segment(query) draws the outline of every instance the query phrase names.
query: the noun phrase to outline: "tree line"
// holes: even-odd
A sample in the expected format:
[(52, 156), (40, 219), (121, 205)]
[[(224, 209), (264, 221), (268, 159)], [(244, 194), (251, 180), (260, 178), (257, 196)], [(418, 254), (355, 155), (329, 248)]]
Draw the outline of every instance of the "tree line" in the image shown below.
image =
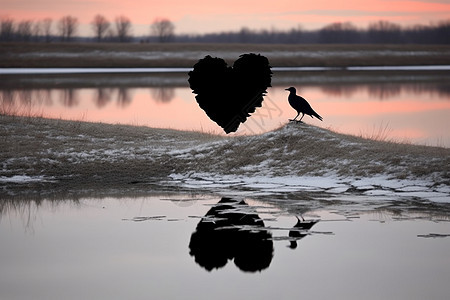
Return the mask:
[(403, 26), (387, 21), (380, 20), (372, 23), (366, 28), (359, 28), (349, 22), (329, 24), (319, 30), (303, 30), (301, 26), (287, 30), (270, 29), (254, 30), (244, 27), (237, 31), (200, 34), (175, 34), (175, 26), (169, 19), (163, 18), (155, 19), (149, 28), (149, 34), (144, 36), (134, 36), (132, 32), (132, 23), (128, 17), (121, 15), (110, 21), (101, 14), (97, 14), (91, 21), (92, 37), (77, 37), (79, 22), (76, 17), (68, 15), (56, 21), (49, 18), (38, 21), (27, 20), (17, 21), (11, 18), (0, 18), (0, 41), (45, 42), (53, 42), (57, 41), (68, 42), (73, 41), (96, 42), (162, 42), (231, 43), (279, 43), (283, 44), (320, 43), (388, 43), (392, 44), (403, 43), (428, 44), (450, 44), (450, 20), (441, 21), (434, 24), (426, 25)]
[(130, 19), (124, 15), (118, 16), (112, 22), (102, 15), (96, 14), (90, 24), (94, 37), (83, 37), (77, 36), (79, 25), (79, 21), (76, 17), (69, 15), (63, 17), (55, 21), (51, 18), (47, 18), (38, 21), (24, 20), (16, 22), (14, 19), (8, 17), (0, 19), (0, 41), (7, 42), (15, 41), (28, 42), (54, 42), (58, 41), (62, 42), (81, 41), (104, 42), (135, 42), (137, 38), (151, 39), (152, 41), (165, 42), (170, 42), (174, 40), (174, 33), (175, 27), (170, 20), (163, 18), (155, 19), (150, 26), (150, 35), (146, 37), (134, 37), (132, 33), (132, 24)]
[(267, 30), (252, 30), (248, 28), (243, 28), (238, 31), (230, 32), (211, 33), (200, 35), (177, 35), (176, 40), (179, 42), (213, 42), (236, 43), (262, 43), (293, 44), (311, 44), (318, 43), (322, 44), (326, 43), (333, 44), (341, 43), (350, 44), (396, 44), (408, 43), (419, 44), (450, 44), (450, 20), (439, 22), (433, 25), (418, 25), (407, 27), (403, 27), (397, 24), (381, 20), (371, 23), (367, 28), (361, 29), (349, 22), (341, 23), (333, 23), (317, 30), (303, 30), (301, 26), (287, 30), (279, 30), (275, 29)]

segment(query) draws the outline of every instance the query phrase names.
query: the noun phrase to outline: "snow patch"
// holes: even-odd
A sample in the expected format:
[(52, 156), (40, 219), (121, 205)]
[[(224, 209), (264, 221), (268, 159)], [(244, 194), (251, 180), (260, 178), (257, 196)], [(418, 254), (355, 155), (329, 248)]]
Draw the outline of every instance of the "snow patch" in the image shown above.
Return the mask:
[(390, 179), (386, 176), (376, 176), (369, 178), (349, 178), (334, 176), (329, 174), (323, 177), (311, 176), (245, 176), (223, 175), (191, 172), (187, 174), (171, 174), (166, 184), (175, 184), (191, 189), (208, 189), (213, 192), (224, 192), (248, 196), (265, 195), (274, 195), (287, 192), (323, 192), (332, 195), (351, 195), (355, 190), (358, 191), (369, 200), (379, 199), (379, 198), (392, 200), (410, 198), (418, 198), (430, 201), (445, 203), (450, 203), (450, 191), (444, 187), (440, 189), (433, 188), (433, 182), (429, 182), (421, 180), (408, 180)]
[(13, 183), (22, 184), (34, 182), (52, 182), (51, 178), (50, 178), (43, 176), (35, 176), (19, 175), (15, 175), (11, 177), (1, 176), (0, 178), (0, 182), (5, 183)]

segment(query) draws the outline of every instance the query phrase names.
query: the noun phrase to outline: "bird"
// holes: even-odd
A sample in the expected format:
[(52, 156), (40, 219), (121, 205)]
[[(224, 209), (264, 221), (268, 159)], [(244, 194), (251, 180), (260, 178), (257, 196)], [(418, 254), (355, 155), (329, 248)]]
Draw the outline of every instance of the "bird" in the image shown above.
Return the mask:
[(297, 240), (301, 239), (307, 235), (306, 231), (307, 231), (313, 227), (320, 220), (305, 220), (300, 215), (300, 219), (297, 215), (297, 222), (294, 226), (289, 232), (288, 236), (291, 238), (289, 248), (293, 249), (297, 248)]
[[(294, 119), (288, 119), (291, 121), (301, 122), (301, 121), (305, 114), (306, 114), (312, 117), (311, 118), (315, 117), (321, 121), (324, 119), (319, 115), (319, 114), (315, 112), (307, 101), (307, 100), (300, 96), (296, 95), (296, 88), (294, 87), (290, 87), (286, 89), (284, 89), (290, 92), (288, 99), (289, 104), (295, 109), (298, 113)], [(300, 113), (302, 113), (302, 118), (301, 116), (300, 120), (296, 120)]]

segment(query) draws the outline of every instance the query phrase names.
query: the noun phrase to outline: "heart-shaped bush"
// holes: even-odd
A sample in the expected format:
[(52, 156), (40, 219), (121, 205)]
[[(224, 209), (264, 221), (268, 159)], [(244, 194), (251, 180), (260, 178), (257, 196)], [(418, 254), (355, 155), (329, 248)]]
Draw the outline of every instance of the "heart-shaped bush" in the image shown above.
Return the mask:
[(209, 55), (197, 62), (189, 73), (189, 80), (190, 87), (196, 95), (196, 100), (200, 107), (205, 111), (209, 118), (221, 126), (226, 133), (235, 132), (238, 128), (240, 124), (245, 122), (251, 113), (255, 112), (256, 107), (262, 107), (263, 96), (267, 93), (266, 89), (271, 86), (271, 71), (268, 59), (266, 57), (259, 54), (250, 53), (241, 55), (234, 63), (232, 67), (228, 66), (226, 62), (220, 58), (214, 58)]

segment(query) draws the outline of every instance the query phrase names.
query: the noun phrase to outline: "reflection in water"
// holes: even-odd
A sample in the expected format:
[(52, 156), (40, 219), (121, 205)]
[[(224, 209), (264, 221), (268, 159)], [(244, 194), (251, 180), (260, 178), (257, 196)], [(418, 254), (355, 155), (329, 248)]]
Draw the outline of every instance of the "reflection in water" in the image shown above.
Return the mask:
[[(81, 105), (80, 94), (81, 88), (67, 88), (59, 89), (28, 89), (20, 90), (10, 89), (0, 90), (0, 113), (9, 113), (9, 111), (16, 111), (20, 112), (22, 108), (27, 107), (29, 108), (45, 106), (50, 107), (54, 105), (54, 98), (66, 108), (74, 108)], [(120, 106), (124, 108), (131, 104), (133, 100), (133, 89), (124, 87), (115, 88), (105, 87), (101, 87), (96, 89), (92, 89), (92, 103), (99, 109), (105, 108), (108, 104), (115, 99)], [(170, 102), (175, 96), (175, 92), (174, 88), (166, 87), (154, 88), (149, 89), (153, 100), (160, 102)]]
[[(277, 253), (264, 273), (241, 273), (234, 267), (220, 269), (220, 273), (203, 271), (187, 253), (187, 241), (199, 220), (189, 216), (203, 214), (219, 201), (213, 195), (195, 196), (191, 194), (169, 193), (165, 187), (161, 195), (155, 195), (155, 190), (141, 197), (89, 198), (84, 194), (79, 201), (63, 200), (45, 193), (38, 196), (56, 199), (52, 201), (20, 200), (17, 195), (11, 195), (9, 201), (0, 201), (0, 298), (5, 299), (186, 299), (239, 299), (251, 297), (260, 300), (276, 298), (289, 299), (301, 294), (304, 298), (323, 299), (343, 298), (350, 299), (417, 299), (426, 294), (428, 299), (447, 299), (449, 288), (448, 250), (450, 245), (448, 234), (448, 211), (444, 214), (441, 206), (424, 205), (423, 201), (399, 201), (395, 198), (382, 204), (353, 197), (346, 193), (344, 203), (350, 201), (351, 205), (339, 205), (339, 201), (323, 201), (322, 195), (316, 200), (331, 207), (315, 206), (321, 210), (309, 211), (323, 221), (319, 226), (326, 230), (332, 227), (336, 235), (332, 238), (317, 234), (302, 240), (302, 252), (292, 251), (284, 245), (287, 239), (273, 245)], [(313, 199), (300, 200), (289, 193), (280, 202), (283, 214), (259, 202), (254, 207), (267, 224), (273, 222), (286, 224), (286, 229), (293, 226), (295, 218), (287, 211), (299, 212), (310, 206)], [(141, 216), (154, 216), (167, 215), (162, 219), (149, 218), (135, 223), (120, 220)], [(24, 232), (22, 219), (30, 215), (35, 227)], [(254, 215), (247, 205), (236, 202), (232, 206)], [(171, 200), (187, 201), (192, 205), (175, 205)], [(351, 216), (351, 222), (332, 222), (346, 219), (345, 215)], [(280, 234), (287, 237), (288, 231), (284, 230)], [(273, 229), (273, 237), (281, 231)], [(385, 216), (384, 209), (393, 210)], [(257, 248), (252, 254), (259, 254)]]
[(110, 88), (98, 88), (97, 91), (95, 98), (94, 97), (93, 102), (95, 102), (97, 107), (100, 108), (104, 107), (111, 99), (112, 97), (112, 89)]
[(59, 99), (64, 106), (67, 107), (73, 107), (78, 106), (80, 102), (78, 96), (79, 90), (71, 88), (67, 89), (63, 89), (61, 92), (61, 96), (59, 98)]
[(131, 104), (133, 98), (131, 90), (127, 88), (121, 87), (117, 89), (117, 100), (118, 104), (122, 107), (125, 107)]
[(175, 96), (175, 89), (170, 87), (162, 87), (158, 88), (154, 88), (150, 89), (152, 97), (157, 101), (160, 102), (170, 102)]
[(194, 257), (196, 262), (208, 271), (224, 267), (229, 260), (234, 260), (235, 265), (242, 271), (251, 272), (260, 271), (269, 267), (273, 256), (273, 243), (271, 234), (265, 229), (263, 220), (254, 212), (250, 208), (244, 201), (238, 201), (223, 197), (217, 205), (213, 206), (201, 220), (197, 226), (196, 231), (192, 234), (189, 246), (190, 250), (190, 255)]
[[(72, 120), (139, 125), (154, 127), (221, 133), (220, 127), (209, 119), (198, 106), (195, 100), (195, 96), (187, 86), (183, 87), (170, 85), (172, 78), (158, 80), (158, 84), (148, 85), (132, 85), (139, 78), (127, 77), (121, 80), (99, 77), (92, 81), (54, 82), (41, 78), (25, 83), (10, 81), (6, 83), (0, 82), (0, 114), (39, 116)], [(423, 75), (424, 81), (414, 80), (403, 82), (390, 81), (376, 77), (372, 82), (363, 83), (355, 82), (335, 82), (299, 84), (299, 91), (314, 103), (318, 110), (328, 117), (323, 123), (313, 120), (307, 120), (311, 124), (335, 130), (339, 132), (370, 137), (374, 130), (388, 124), (389, 140), (450, 147), (450, 137), (448, 131), (448, 114), (450, 110), (450, 90), (447, 84), (442, 83), (443, 79), (432, 81)], [(269, 88), (265, 101), (239, 129), (237, 134), (259, 134), (276, 129), (287, 122), (292, 110), (286, 100), (285, 86)]]
[(318, 221), (319, 220), (310, 220), (306, 221), (301, 216), (301, 219), (297, 217), (297, 222), (294, 226), (289, 232), (290, 243), (289, 247), (292, 249), (296, 249), (297, 247), (297, 241), (303, 238), (307, 235), (307, 231), (313, 227)]
[[(321, 92), (327, 96), (348, 98), (359, 92), (366, 91), (367, 95), (372, 99), (385, 100), (397, 97), (403, 93), (424, 94), (428, 94), (432, 97), (446, 100), (450, 100), (450, 89), (445, 85), (425, 83), (423, 84), (412, 84), (384, 83), (382, 84), (350, 84), (340, 85), (332, 84), (320, 86)], [(70, 87), (66, 88), (54, 87), (49, 88), (31, 89), (0, 89), (0, 106), (3, 110), (6, 105), (29, 105), (33, 106), (44, 105), (49, 106), (53, 105), (52, 98), (56, 97), (64, 106), (68, 108), (80, 105), (79, 91), (88, 89)], [(92, 101), (99, 108), (105, 107), (107, 103), (115, 99), (123, 106), (130, 104), (133, 99), (133, 91), (137, 88), (129, 88), (122, 86), (117, 88), (109, 87), (100, 87), (95, 89), (89, 88), (94, 91)], [(157, 102), (170, 103), (175, 97), (175, 87), (162, 86), (149, 88), (151, 99)], [(59, 95), (53, 95), (56, 91)]]
[(133, 99), (132, 96), (132, 91), (127, 88), (121, 87), (116, 89), (112, 88), (98, 88), (94, 94), (93, 93), (92, 102), (95, 103), (97, 108), (101, 109), (107, 106), (111, 102), (116, 101), (121, 108), (125, 108), (131, 104)]
[(450, 90), (445, 83), (432, 83), (428, 82), (420, 83), (407, 83), (389, 82), (387, 83), (379, 83), (363, 84), (359, 83), (349, 84), (332, 84), (324, 85), (320, 87), (323, 93), (328, 96), (341, 97), (351, 97), (360, 92), (366, 91), (368, 96), (373, 99), (386, 100), (400, 96), (403, 93), (424, 94), (428, 94), (434, 98), (440, 98), (449, 99), (450, 95)]
[(42, 221), (38, 215), (50, 207), (56, 212), (58, 208), (67, 205), (73, 209), (80, 206), (80, 202), (78, 199), (64, 200), (56, 200), (42, 199), (38, 197), (32, 197), (31, 199), (18, 197), (16, 194), (9, 199), (3, 197), (0, 202), (0, 228), (2, 222), (7, 222), (13, 220), (11, 219), (19, 220), (26, 232), (33, 232), (36, 221)]

